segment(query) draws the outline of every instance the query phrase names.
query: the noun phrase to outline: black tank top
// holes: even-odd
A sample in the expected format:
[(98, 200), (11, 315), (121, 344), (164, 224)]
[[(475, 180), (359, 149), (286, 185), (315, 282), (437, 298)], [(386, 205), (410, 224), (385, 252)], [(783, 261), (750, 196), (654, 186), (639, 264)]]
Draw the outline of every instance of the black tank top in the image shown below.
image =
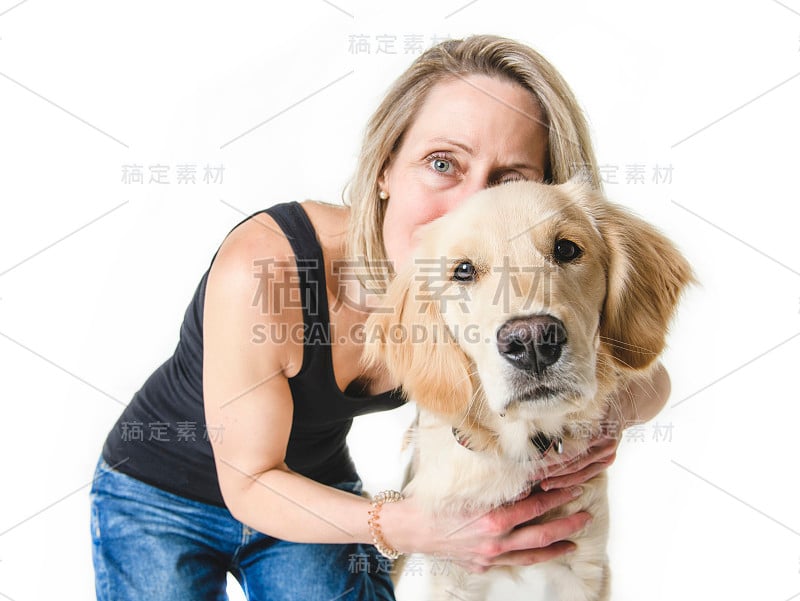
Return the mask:
[[(207, 277), (217, 251), (203, 276), (185, 313), (177, 346), (172, 356), (154, 371), (136, 393), (108, 435), (102, 450), (103, 458), (117, 470), (172, 493), (223, 507), (210, 441), (225, 437), (225, 431), (205, 423), (202, 389), (203, 343), (203, 311)], [(297, 265), (299, 294), (303, 307), (304, 331), (303, 361), (300, 371), (288, 380), (294, 404), (293, 419), (285, 460), (290, 469), (325, 484), (355, 479), (357, 474), (346, 444), (346, 437), (355, 416), (395, 408), (405, 401), (399, 389), (371, 396), (359, 396), (339, 389), (334, 377), (329, 334), (329, 315), (322, 250), (310, 221), (298, 202), (286, 202), (250, 215), (232, 229), (263, 211), (275, 219), (291, 244)]]

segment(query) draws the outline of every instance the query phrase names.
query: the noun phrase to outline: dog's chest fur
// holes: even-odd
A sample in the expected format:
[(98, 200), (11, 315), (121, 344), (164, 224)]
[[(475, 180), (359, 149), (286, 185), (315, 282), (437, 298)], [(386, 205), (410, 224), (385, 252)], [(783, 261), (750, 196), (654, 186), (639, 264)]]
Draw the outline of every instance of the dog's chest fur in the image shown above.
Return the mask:
[[(535, 465), (534, 461), (514, 461), (494, 451), (471, 450), (457, 443), (448, 420), (421, 409), (414, 435), (413, 478), (404, 491), (414, 495), (434, 515), (468, 512), (478, 514), (496, 508), (516, 498), (529, 488)], [(608, 508), (606, 492), (606, 475), (605, 471), (582, 485), (583, 495), (529, 522), (538, 523), (588, 510), (593, 516), (592, 524), (570, 539), (578, 545), (578, 551), (570, 556), (527, 567), (498, 567), (483, 574), (469, 573), (454, 565), (449, 566), (447, 571), (432, 577), (431, 599), (450, 599), (453, 591), (458, 591), (459, 600), (483, 600), (495, 581), (509, 578), (513, 581), (533, 577), (546, 584), (558, 599), (595, 601), (606, 598), (608, 583), (608, 562), (605, 550), (608, 530)]]

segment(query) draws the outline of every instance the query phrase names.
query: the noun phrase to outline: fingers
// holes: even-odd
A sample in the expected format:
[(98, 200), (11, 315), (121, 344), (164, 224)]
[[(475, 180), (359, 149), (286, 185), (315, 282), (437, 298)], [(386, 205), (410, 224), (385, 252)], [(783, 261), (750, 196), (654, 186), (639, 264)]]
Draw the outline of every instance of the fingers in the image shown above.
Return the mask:
[(570, 541), (558, 541), (544, 548), (532, 549), (528, 549), (504, 553), (494, 558), (491, 562), (486, 564), (471, 562), (455, 562), (468, 571), (475, 573), (482, 573), (494, 566), (504, 565), (509, 566), (523, 566), (546, 562), (562, 555), (573, 552), (577, 548), (576, 544)]
[(536, 550), (541, 551), (548, 548), (556, 542), (563, 541), (586, 527), (591, 521), (591, 515), (586, 512), (580, 512), (575, 514), (543, 523), (519, 528), (513, 531), (504, 542), (504, 547), (502, 555), (514, 551), (527, 551)]
[(580, 487), (567, 488), (560, 486), (557, 490), (539, 492), (508, 506), (496, 509), (487, 516), (490, 521), (490, 529), (499, 534), (506, 532), (518, 525), (531, 520), (578, 497), (582, 492)]
[(573, 552), (577, 548), (576, 544), (570, 541), (558, 541), (547, 547), (538, 549), (530, 549), (519, 551), (513, 551), (502, 555), (496, 558), (493, 565), (507, 565), (522, 566), (545, 562), (565, 554)]
[(594, 463), (605, 461), (609, 457), (615, 454), (618, 445), (616, 441), (612, 440), (600, 444), (591, 448), (585, 453), (569, 460), (565, 463), (546, 473), (543, 480), (548, 480), (555, 477), (579, 471)]
[(461, 542), (457, 547), (461, 552), (453, 553), (454, 548), (450, 545), (440, 552), (463, 564), (470, 571), (480, 571), (494, 565), (526, 565), (547, 560), (567, 552), (574, 548), (574, 544), (566, 540), (585, 528), (592, 519), (586, 511), (536, 524), (528, 523), (536, 518), (579, 497), (583, 492), (581, 487), (563, 487), (549, 491), (540, 491), (511, 505), (499, 507), (448, 533), (447, 538), (452, 544), (454, 535), (459, 535)]
[(540, 483), (540, 488), (546, 491), (579, 485), (589, 480), (609, 467), (614, 461), (617, 454), (613, 453), (601, 460), (591, 464), (576, 472), (570, 473), (560, 476), (548, 477)]
[(569, 440), (564, 443), (563, 453), (559, 454), (552, 451), (545, 456), (544, 460), (544, 464), (547, 470), (551, 470), (560, 469), (564, 466), (586, 455), (590, 448), (594, 446), (594, 440), (587, 443), (583, 441), (575, 441)]
[(542, 480), (553, 475), (576, 471), (595, 461), (598, 453), (608, 453), (617, 446), (618, 442), (607, 438), (594, 438), (586, 444), (575, 445), (574, 441), (566, 442), (563, 454), (548, 453), (537, 471), (531, 476), (534, 481)]

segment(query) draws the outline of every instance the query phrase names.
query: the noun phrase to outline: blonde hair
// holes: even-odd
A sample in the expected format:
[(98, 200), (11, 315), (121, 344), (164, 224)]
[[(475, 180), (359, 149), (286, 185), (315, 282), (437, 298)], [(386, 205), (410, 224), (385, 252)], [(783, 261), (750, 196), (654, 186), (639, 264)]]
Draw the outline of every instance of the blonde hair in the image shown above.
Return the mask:
[(548, 131), (548, 160), (545, 182), (558, 184), (581, 172), (596, 188), (602, 187), (586, 120), (570, 88), (554, 67), (541, 55), (529, 47), (513, 40), (493, 35), (475, 35), (464, 39), (447, 40), (428, 49), (396, 80), (367, 124), (356, 170), (343, 195), (344, 202), (352, 208), (346, 243), (347, 258), (359, 265), (356, 271), (363, 286), (372, 290), (383, 290), (391, 272), (385, 253), (382, 234), (386, 203), (379, 199), (378, 180), (393, 152), (399, 148), (403, 137), (417, 115), (431, 88), (441, 81), (473, 74), (487, 75), (518, 83), (531, 92), (541, 110), (540, 119)]

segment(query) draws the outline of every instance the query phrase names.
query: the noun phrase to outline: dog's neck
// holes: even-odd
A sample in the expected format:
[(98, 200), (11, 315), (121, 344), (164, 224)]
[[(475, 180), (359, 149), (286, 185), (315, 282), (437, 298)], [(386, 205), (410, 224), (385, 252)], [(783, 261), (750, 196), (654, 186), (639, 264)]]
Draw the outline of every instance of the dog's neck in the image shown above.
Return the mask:
[[(525, 419), (518, 413), (519, 408), (511, 407), (507, 413), (497, 414), (489, 408), (480, 388), (476, 386), (471, 403), (461, 415), (449, 415), (446, 419), (450, 426), (454, 440), (463, 447), (477, 453), (489, 453), (519, 462), (543, 460), (547, 455), (562, 454), (565, 440), (583, 440), (587, 442), (599, 431), (605, 403), (589, 404), (567, 416), (555, 416), (546, 412), (542, 414), (541, 419)], [(601, 378), (601, 383), (597, 393), (600, 398), (606, 398), (612, 391), (605, 378)]]
[(544, 432), (531, 422), (519, 422), (510, 432), (503, 426), (504, 416), (497, 416), (493, 423), (486, 419), (488, 408), (477, 403), (473, 403), (466, 413), (456, 419), (451, 419), (451, 431), (456, 442), (466, 449), (479, 453), (491, 453), (501, 456), (508, 456), (517, 461), (528, 461), (541, 460), (550, 452), (561, 454), (563, 450), (563, 433)]
[[(464, 431), (453, 425), (452, 432), (457, 443), (469, 450), (480, 452), (482, 451), (499, 450), (500, 445), (496, 434), (488, 436), (488, 440), (484, 435), (484, 432), (473, 432)], [(563, 440), (560, 436), (552, 437), (548, 436), (541, 432), (538, 432), (530, 436), (530, 442), (539, 455), (537, 458), (543, 458), (552, 450), (560, 455), (563, 451)], [(480, 438), (481, 442), (476, 441)]]

